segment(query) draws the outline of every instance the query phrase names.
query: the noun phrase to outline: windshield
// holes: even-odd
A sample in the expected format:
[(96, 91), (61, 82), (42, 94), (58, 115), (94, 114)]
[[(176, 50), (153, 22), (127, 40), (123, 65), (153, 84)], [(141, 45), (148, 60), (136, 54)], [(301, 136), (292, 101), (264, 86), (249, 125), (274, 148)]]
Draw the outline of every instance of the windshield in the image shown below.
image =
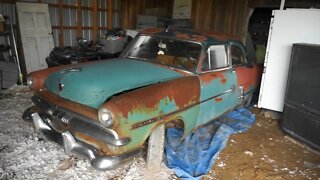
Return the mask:
[(165, 65), (189, 71), (195, 71), (197, 66), (202, 46), (199, 44), (186, 41), (172, 39), (168, 38), (153, 36), (148, 36), (142, 35), (136, 37), (129, 48), (123, 53), (122, 57), (134, 58), (136, 59), (148, 61)]

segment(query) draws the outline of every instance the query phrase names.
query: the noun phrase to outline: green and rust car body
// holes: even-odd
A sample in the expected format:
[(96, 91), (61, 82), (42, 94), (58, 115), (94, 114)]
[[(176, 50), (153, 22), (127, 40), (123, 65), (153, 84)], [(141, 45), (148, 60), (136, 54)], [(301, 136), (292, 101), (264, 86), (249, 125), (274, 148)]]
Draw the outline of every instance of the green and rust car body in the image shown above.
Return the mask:
[[(62, 145), (67, 153), (73, 152), (87, 157), (95, 168), (102, 170), (112, 169), (135, 156), (139, 155), (143, 146), (153, 129), (162, 124), (169, 124), (183, 127), (185, 136), (204, 125), (249, 100), (259, 84), (261, 70), (255, 65), (246, 60), (242, 65), (232, 65), (231, 47), (236, 45), (246, 59), (246, 53), (243, 45), (232, 37), (220, 34), (198, 33), (180, 30), (173, 30), (149, 29), (139, 34), (146, 36), (154, 36), (195, 43), (201, 47), (194, 71), (183, 70), (162, 64), (158, 64), (128, 57), (124, 53), (119, 59), (100, 61), (52, 68), (31, 73), (29, 81), (30, 86), (35, 92), (32, 98), (37, 108), (31, 115), (36, 129), (43, 132), (46, 136)], [(209, 48), (216, 45), (224, 45), (227, 62), (227, 66), (215, 69), (202, 69)], [(112, 124), (106, 127), (100, 120), (99, 113), (103, 109), (107, 110), (112, 119)]]

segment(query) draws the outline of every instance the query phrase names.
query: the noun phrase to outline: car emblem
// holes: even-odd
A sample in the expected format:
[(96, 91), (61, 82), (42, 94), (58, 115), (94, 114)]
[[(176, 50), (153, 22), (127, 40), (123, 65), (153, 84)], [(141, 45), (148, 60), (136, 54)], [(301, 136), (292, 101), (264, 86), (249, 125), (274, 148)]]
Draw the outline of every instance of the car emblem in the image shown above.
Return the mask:
[(58, 86), (58, 90), (61, 91), (62, 91), (64, 84), (63, 84), (59, 82)]
[(74, 72), (79, 72), (83, 70), (79, 67), (71, 67), (71, 68), (64, 70), (60, 71), (60, 73)]

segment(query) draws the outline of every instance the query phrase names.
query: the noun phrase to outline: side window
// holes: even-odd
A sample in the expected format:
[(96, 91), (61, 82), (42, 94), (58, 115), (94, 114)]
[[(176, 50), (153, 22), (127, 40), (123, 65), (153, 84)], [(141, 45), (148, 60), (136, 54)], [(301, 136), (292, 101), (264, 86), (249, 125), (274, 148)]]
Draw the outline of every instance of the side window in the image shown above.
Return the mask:
[(203, 62), (202, 69), (203, 70), (212, 70), (221, 68), (229, 66), (228, 65), (226, 49), (226, 46), (224, 45), (215, 45), (210, 47), (209, 47), (207, 51), (206, 56)]
[(240, 47), (233, 45), (231, 45), (231, 55), (232, 65), (238, 65), (243, 64), (247, 61), (245, 61), (245, 57), (243, 52)]

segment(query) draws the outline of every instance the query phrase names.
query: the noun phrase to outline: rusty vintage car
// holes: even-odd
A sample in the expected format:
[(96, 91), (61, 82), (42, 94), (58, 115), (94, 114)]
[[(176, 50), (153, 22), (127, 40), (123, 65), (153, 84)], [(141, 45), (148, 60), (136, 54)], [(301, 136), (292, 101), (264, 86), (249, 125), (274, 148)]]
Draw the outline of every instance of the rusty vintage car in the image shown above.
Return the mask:
[(230, 36), (211, 33), (198, 33), (191, 31), (175, 29), (147, 29), (136, 36), (119, 58), (110, 60), (92, 62), (51, 68), (31, 73), (28, 77), (28, 84), (34, 92), (32, 99), (36, 108), (27, 109), (32, 119), (35, 129), (63, 146), (66, 153), (80, 154), (88, 159), (93, 167), (99, 170), (107, 170), (115, 168), (121, 164), (141, 154), (141, 150), (152, 131), (158, 126), (164, 124), (176, 125), (184, 129), (184, 136), (231, 110), (249, 103), (258, 86), (260, 77), (260, 69), (247, 59), (246, 51), (242, 43)]

